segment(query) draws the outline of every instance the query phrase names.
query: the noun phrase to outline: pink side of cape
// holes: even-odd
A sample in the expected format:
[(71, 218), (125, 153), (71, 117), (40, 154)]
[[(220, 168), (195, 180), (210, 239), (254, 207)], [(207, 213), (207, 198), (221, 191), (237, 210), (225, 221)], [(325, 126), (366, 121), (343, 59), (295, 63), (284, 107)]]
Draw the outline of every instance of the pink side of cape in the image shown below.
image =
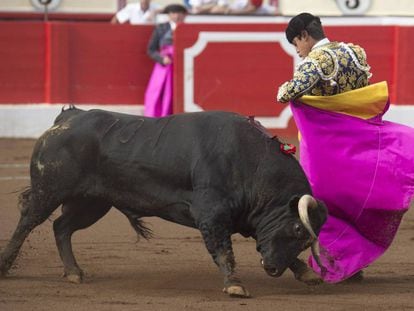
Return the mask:
[[(144, 108), (144, 115), (148, 117), (163, 117), (172, 114), (173, 90), (173, 64), (163, 65), (156, 63), (152, 73), (145, 93)], [(166, 46), (161, 50), (161, 55), (173, 58), (173, 46)]]
[[(320, 243), (323, 251), (321, 260), (327, 271), (323, 277), (325, 281), (334, 283), (346, 279), (370, 264), (383, 254), (393, 241), (403, 215), (408, 208), (414, 194), (414, 128), (382, 120), (382, 114), (368, 120), (319, 109), (297, 102), (292, 102), (291, 107), (295, 121), (301, 134), (300, 151), (300, 161), (309, 179), (315, 197), (325, 202), (329, 211), (329, 216), (319, 235)], [(317, 273), (321, 273), (316, 261), (311, 256), (310, 264)]]

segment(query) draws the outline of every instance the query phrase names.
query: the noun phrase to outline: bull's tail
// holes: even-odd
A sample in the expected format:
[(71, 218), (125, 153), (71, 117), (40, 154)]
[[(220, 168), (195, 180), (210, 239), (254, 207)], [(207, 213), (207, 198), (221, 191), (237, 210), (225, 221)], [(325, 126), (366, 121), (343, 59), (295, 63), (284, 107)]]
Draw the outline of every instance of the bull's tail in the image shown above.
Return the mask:
[(31, 204), (32, 190), (30, 186), (25, 188), (21, 191), (21, 192), (18, 199), (18, 205), (20, 209), (22, 214), (25, 214), (30, 207)]
[(147, 227), (144, 221), (139, 218), (135, 217), (131, 217), (127, 216), (131, 225), (138, 235), (138, 237), (142, 236), (144, 239), (149, 240), (153, 235), (153, 233), (151, 229)]
[(139, 215), (133, 210), (129, 208), (120, 208), (116, 206), (114, 207), (116, 208), (127, 217), (131, 225), (137, 234), (139, 240), (139, 237), (142, 237), (148, 240), (153, 236), (153, 233), (151, 229), (147, 227), (144, 221), (142, 220), (140, 215)]

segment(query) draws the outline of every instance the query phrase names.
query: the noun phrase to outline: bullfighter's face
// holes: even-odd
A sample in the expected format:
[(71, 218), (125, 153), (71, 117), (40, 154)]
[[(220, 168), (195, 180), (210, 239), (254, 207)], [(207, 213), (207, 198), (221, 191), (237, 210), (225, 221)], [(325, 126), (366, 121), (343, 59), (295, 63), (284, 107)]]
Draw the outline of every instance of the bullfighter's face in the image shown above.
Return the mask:
[[(292, 199), (288, 205), (281, 208), (275, 208), (273, 215), (268, 215), (264, 225), (258, 233), (257, 240), (257, 249), (261, 254), (263, 267), (267, 274), (273, 277), (280, 277), (286, 269), (290, 266), (300, 253), (312, 245), (314, 240), (300, 219), (298, 214), (297, 199)], [(311, 222), (314, 232), (319, 233), (320, 228), (326, 219), (326, 208), (320, 204), (311, 213)]]
[(295, 48), (297, 53), (299, 57), (304, 58), (309, 54), (312, 48), (315, 44), (316, 40), (311, 37), (307, 32), (308, 31), (303, 31), (301, 34), (293, 39), (292, 43)]

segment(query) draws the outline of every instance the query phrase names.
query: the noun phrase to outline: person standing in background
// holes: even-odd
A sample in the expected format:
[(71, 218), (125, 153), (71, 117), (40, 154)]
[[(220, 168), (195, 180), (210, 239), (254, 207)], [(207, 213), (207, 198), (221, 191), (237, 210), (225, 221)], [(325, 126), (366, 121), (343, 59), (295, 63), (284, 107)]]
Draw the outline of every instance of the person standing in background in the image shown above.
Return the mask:
[(117, 23), (122, 24), (128, 21), (133, 25), (142, 24), (155, 23), (156, 15), (161, 11), (158, 5), (151, 2), (151, 0), (139, 0), (139, 2), (129, 3), (122, 9), (115, 14), (110, 23), (117, 24)]
[(166, 6), (163, 12), (168, 15), (169, 21), (161, 24), (157, 25), (153, 32), (147, 48), (148, 55), (156, 62), (145, 93), (144, 108), (144, 115), (151, 117), (162, 117), (172, 114), (173, 86), (173, 34), (177, 26), (184, 21), (187, 14), (187, 8), (180, 4), (171, 4)]

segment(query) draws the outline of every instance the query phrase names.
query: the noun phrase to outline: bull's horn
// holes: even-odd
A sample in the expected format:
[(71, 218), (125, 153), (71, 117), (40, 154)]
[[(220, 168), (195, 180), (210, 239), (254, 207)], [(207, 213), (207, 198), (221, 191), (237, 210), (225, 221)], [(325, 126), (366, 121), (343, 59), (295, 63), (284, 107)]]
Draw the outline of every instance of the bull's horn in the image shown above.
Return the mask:
[(311, 250), (313, 257), (315, 260), (320, 269), (322, 277), (323, 277), (326, 275), (327, 271), (327, 269), (322, 263), (320, 255), (320, 248), (318, 240), (314, 240), (311, 247)]
[(300, 219), (305, 228), (307, 229), (313, 239), (317, 240), (317, 237), (311, 226), (308, 213), (308, 207), (315, 208), (317, 207), (317, 203), (315, 199), (310, 195), (305, 194), (299, 199), (298, 206), (298, 210)]
[(317, 263), (321, 269), (322, 276), (326, 273), (326, 268), (322, 264), (320, 258), (320, 249), (318, 240), (317, 236), (313, 230), (309, 218), (308, 211), (308, 207), (312, 208), (316, 208), (318, 205), (316, 201), (312, 196), (308, 195), (303, 195), (298, 202), (298, 206), (299, 216), (305, 228), (306, 228), (313, 239), (311, 248), (312, 254)]

